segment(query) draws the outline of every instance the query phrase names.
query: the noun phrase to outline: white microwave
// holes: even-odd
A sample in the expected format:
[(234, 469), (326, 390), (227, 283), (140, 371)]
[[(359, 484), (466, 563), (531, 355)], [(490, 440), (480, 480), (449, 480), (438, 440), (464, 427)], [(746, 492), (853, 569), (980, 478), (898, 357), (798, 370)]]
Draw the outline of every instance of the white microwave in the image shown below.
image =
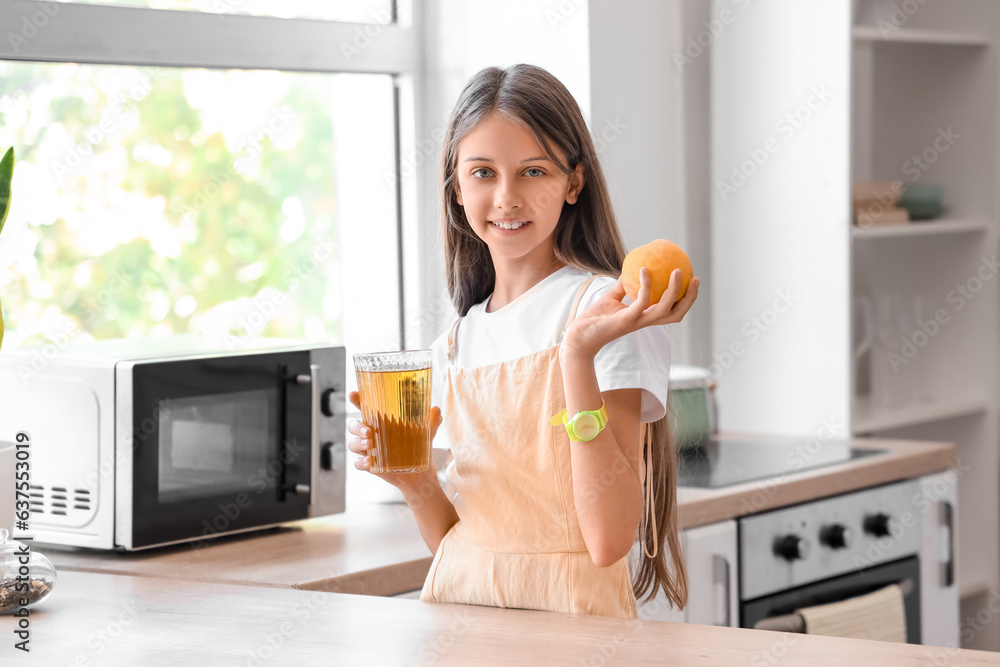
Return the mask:
[(263, 338), (236, 350), (202, 337), (181, 335), (164, 338), (103, 340), (0, 351), (0, 426), (0, 439), (12, 439), (17, 431), (31, 435), (29, 533), (38, 542), (103, 549), (135, 550), (183, 542), (202, 547), (222, 536), (345, 511), (345, 348)]

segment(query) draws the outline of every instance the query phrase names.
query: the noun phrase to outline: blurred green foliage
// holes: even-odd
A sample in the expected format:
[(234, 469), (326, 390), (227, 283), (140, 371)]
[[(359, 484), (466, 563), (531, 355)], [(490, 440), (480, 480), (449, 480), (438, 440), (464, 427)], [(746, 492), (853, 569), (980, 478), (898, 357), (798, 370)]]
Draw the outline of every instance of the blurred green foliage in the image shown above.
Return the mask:
[[(232, 334), (305, 337), (309, 330), (327, 340), (339, 340), (339, 298), (324, 306), (324, 298), (340, 285), (338, 254), (327, 251), (338, 244), (335, 215), (330, 75), (265, 72), (217, 72), (90, 65), (0, 62), (0, 143), (18, 146), (20, 201), (14, 200), (6, 243), (0, 241), (0, 285), (11, 333), (21, 330), (20, 345), (42, 342), (56, 330), (74, 326), (97, 339), (189, 332), (223, 326)], [(259, 146), (235, 140), (233, 127), (244, 128), (250, 137), (263, 136)], [(267, 288), (273, 288), (271, 307), (248, 305)], [(231, 98), (254, 91), (245, 101)]]

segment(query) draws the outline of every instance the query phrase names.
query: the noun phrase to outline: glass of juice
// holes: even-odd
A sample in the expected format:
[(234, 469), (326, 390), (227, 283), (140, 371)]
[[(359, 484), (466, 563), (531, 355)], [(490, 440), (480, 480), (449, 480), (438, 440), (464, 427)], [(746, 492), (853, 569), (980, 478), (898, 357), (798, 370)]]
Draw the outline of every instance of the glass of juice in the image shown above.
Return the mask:
[(429, 468), (431, 445), (431, 350), (354, 354), (354, 359), (363, 420), (373, 431), (372, 438), (374, 445), (369, 451), (371, 473), (384, 473), (423, 472)]

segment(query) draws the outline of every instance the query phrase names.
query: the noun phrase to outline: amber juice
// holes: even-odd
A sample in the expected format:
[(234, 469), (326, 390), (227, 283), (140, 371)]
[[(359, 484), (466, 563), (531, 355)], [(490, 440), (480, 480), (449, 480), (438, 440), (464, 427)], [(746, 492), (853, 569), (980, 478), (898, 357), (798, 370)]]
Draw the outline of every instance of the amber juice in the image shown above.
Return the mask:
[(423, 472), (429, 468), (431, 444), (430, 410), (431, 394), (431, 368), (382, 371), (363, 370), (359, 364), (356, 373), (364, 422), (373, 429), (373, 446), (369, 451), (371, 473)]

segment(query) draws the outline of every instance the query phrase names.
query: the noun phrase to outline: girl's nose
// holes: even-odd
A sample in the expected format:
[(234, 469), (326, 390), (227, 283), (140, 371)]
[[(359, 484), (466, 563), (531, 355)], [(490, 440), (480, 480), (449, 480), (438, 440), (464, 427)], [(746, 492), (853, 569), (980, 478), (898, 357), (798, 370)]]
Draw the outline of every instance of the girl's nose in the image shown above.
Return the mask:
[(521, 206), (522, 203), (520, 195), (508, 180), (502, 180), (497, 186), (494, 199), (494, 205), (500, 210), (508, 211)]

